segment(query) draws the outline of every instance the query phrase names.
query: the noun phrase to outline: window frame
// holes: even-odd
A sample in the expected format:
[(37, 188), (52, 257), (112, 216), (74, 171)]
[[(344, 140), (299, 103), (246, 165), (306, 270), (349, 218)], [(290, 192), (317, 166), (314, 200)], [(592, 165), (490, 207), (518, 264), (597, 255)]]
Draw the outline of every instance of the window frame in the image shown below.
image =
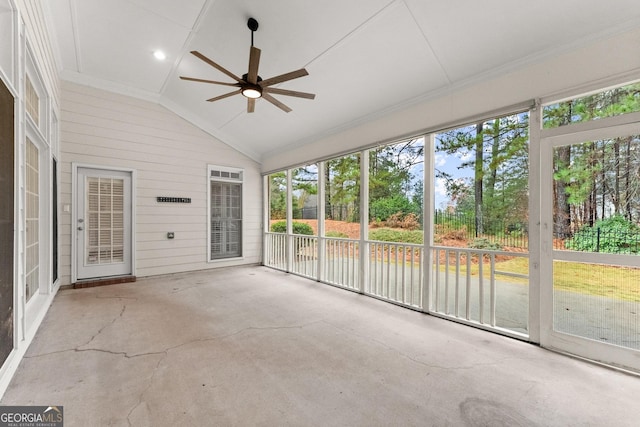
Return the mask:
[[(209, 164), (207, 167), (207, 253), (207, 263), (213, 263), (226, 262), (236, 260), (243, 260), (245, 252), (245, 238), (246, 234), (244, 225), (246, 221), (245, 180), (245, 172), (244, 168), (215, 165)], [(218, 182), (240, 184), (241, 193), (240, 198), (241, 202), (240, 211), (240, 255), (223, 256), (213, 258), (212, 247), (212, 226), (211, 222), (212, 208), (212, 201), (211, 186), (212, 182)], [(227, 176), (213, 176), (215, 170), (222, 173), (219, 175), (229, 175)], [(237, 173), (237, 177), (230, 176)]]

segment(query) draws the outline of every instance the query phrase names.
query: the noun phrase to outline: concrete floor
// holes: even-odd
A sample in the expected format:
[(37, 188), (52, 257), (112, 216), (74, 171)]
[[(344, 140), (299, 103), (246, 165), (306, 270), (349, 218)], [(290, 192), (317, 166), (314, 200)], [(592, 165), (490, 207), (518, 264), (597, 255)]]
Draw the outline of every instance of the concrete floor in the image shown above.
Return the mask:
[(550, 352), (532, 345), (412, 311), (366, 297), (262, 267), (241, 267), (144, 279), (134, 283), (59, 292), (1, 403), (15, 405), (64, 405), (65, 426), (225, 426), (230, 425), (299, 426), (638, 426), (640, 378)]

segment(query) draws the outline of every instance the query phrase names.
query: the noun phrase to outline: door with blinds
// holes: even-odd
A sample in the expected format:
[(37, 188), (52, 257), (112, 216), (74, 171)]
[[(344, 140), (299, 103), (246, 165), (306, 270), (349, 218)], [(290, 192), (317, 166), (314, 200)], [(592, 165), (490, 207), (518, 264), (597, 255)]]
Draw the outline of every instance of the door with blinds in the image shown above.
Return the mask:
[(78, 168), (77, 177), (76, 230), (77, 280), (115, 276), (132, 275), (132, 221), (131, 172), (83, 168)]

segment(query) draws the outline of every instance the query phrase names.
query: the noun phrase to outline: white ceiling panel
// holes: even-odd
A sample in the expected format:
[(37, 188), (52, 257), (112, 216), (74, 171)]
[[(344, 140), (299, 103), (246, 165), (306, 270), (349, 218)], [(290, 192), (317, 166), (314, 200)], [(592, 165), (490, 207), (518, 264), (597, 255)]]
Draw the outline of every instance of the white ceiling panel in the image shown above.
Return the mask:
[[(291, 107), (295, 118), (285, 117), (273, 106), (262, 100), (256, 105), (260, 110), (259, 119), (241, 114), (224, 128), (227, 133), (240, 136), (232, 144), (245, 144), (257, 151), (266, 146), (274, 150), (311, 138), (315, 134), (340, 126), (411, 99), (446, 85), (446, 79), (408, 10), (400, 1), (359, 28), (307, 67), (309, 76), (283, 84), (279, 87), (316, 93), (317, 97), (312, 101), (281, 96), (275, 96)], [(273, 127), (272, 123), (283, 123)], [(395, 34), (392, 38), (387, 34)]]
[(599, 0), (528, 1), (508, 2), (497, 0), (470, 1), (466, 0), (431, 1), (417, 0), (405, 0), (413, 13), (451, 80), (456, 82), (499, 67), (575, 43), (599, 33), (615, 30), (621, 23), (640, 19), (640, 2), (636, 0), (618, 0), (612, 3)]
[[(180, 26), (168, 19), (157, 14), (153, 14), (126, 0), (111, 0), (107, 2), (99, 0), (84, 0), (76, 3), (78, 14), (77, 29), (79, 45), (81, 50), (80, 61), (81, 72), (106, 80), (132, 86), (150, 92), (159, 92), (171, 68), (171, 59), (178, 56), (191, 29)], [(156, 60), (152, 54), (155, 49), (162, 49), (167, 53), (169, 60), (161, 63)]]
[[(623, 30), (640, 27), (640, 0), (617, 0), (612, 3), (599, 0), (542, 0), (523, 2), (460, 0), (331, 0), (316, 2), (293, 0), (49, 0), (44, 7), (55, 33), (64, 77), (114, 90), (160, 100), (163, 104), (230, 145), (255, 158), (344, 129), (433, 93), (445, 93), (461, 83), (527, 64)], [(280, 84), (280, 88), (316, 93), (315, 101), (275, 95), (294, 110), (287, 114), (264, 100), (257, 100), (255, 113), (246, 114), (246, 99), (239, 94), (213, 103), (205, 101), (234, 88), (179, 80), (179, 75), (231, 82), (229, 77), (188, 53), (195, 49), (240, 77), (247, 71), (251, 33), (246, 24), (250, 16), (260, 21), (253, 44), (262, 50), (259, 73), (263, 79), (305, 67), (311, 75)], [(155, 61), (152, 51), (160, 48), (169, 55), (165, 62)]]
[(185, 28), (192, 28), (201, 11), (206, 2), (205, 0), (182, 0), (178, 1), (174, 0), (128, 0), (128, 2), (149, 14), (156, 15), (166, 19), (176, 24)]

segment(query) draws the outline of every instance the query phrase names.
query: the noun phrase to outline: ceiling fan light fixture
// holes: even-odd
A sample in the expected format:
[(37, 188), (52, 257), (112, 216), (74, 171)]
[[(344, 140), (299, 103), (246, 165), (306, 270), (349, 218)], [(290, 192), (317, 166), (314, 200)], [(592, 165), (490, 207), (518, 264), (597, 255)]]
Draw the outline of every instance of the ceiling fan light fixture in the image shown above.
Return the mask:
[(274, 94), (310, 99), (315, 99), (314, 94), (270, 87), (272, 86), (308, 75), (308, 72), (304, 68), (279, 75), (263, 80), (258, 74), (261, 50), (253, 46), (253, 34), (258, 28), (258, 22), (251, 17), (247, 23), (252, 35), (249, 57), (248, 71), (241, 78), (210, 59), (196, 50), (189, 52), (201, 60), (234, 80), (236, 83), (230, 83), (183, 76), (178, 76), (184, 80), (236, 87), (236, 90), (205, 100), (208, 102), (212, 102), (227, 98), (234, 95), (241, 94), (247, 99), (247, 113), (253, 113), (255, 109), (256, 99), (262, 98), (287, 113), (293, 110), (272, 96)]
[(242, 95), (248, 98), (255, 99), (260, 98), (262, 95), (262, 91), (260, 87), (258, 86), (250, 85), (252, 86), (245, 86), (242, 90)]

